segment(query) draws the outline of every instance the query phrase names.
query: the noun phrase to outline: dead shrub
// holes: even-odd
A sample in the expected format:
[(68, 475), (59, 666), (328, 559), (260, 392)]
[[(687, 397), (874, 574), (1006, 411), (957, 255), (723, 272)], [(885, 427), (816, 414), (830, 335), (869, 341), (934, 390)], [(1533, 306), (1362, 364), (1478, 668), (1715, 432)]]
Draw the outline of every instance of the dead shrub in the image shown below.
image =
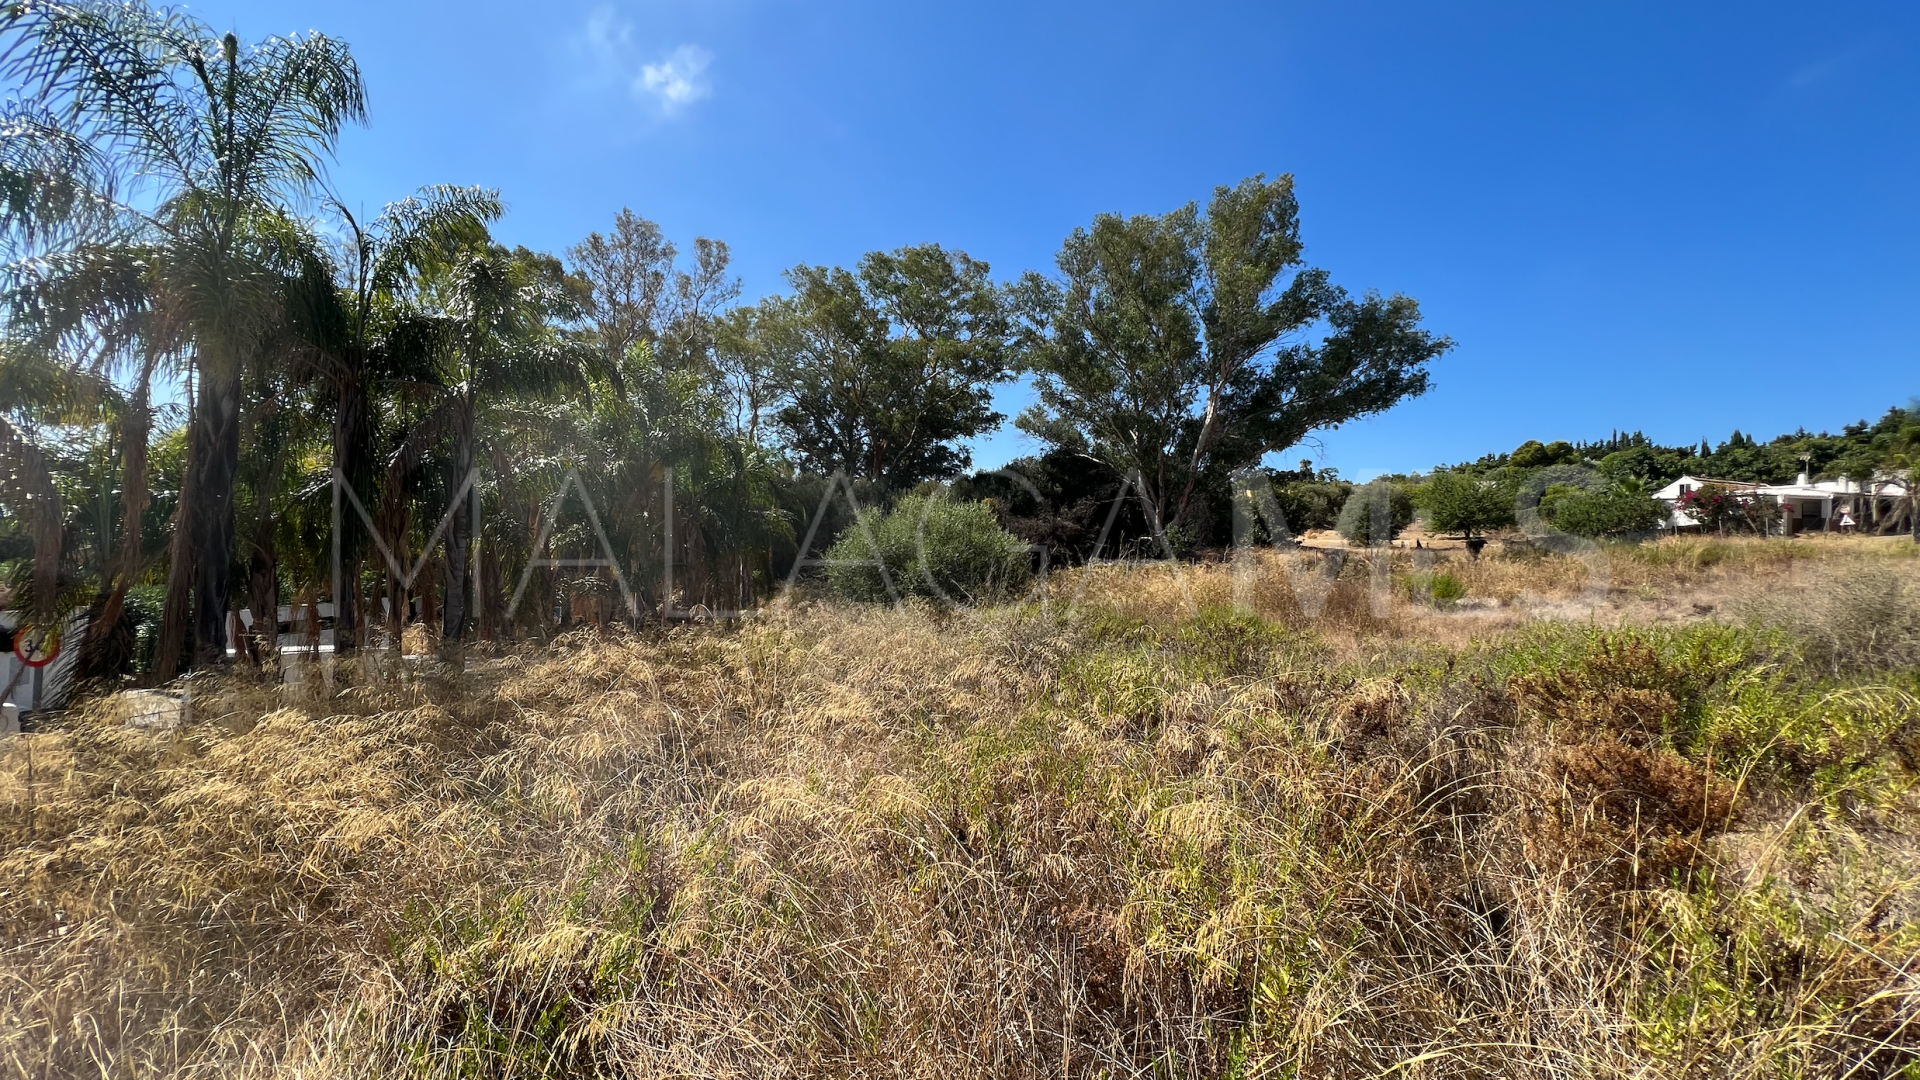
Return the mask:
[(1364, 754), (1369, 746), (1390, 739), (1404, 725), (1411, 711), (1411, 701), (1405, 689), (1392, 680), (1383, 679), (1366, 682), (1347, 691), (1340, 699), (1335, 711), (1335, 733), (1337, 743), (1349, 757)]
[(1799, 644), (1803, 657), (1819, 672), (1836, 677), (1877, 670), (1909, 670), (1920, 667), (1920, 583), (1886, 565), (1852, 562), (1827, 568), (1792, 588), (1772, 589), (1743, 598), (1735, 608), (1757, 625), (1778, 631)]
[(1534, 843), (1550, 862), (1618, 888), (1638, 888), (1664, 880), (1672, 871), (1703, 865), (1702, 843), (1727, 829), (1734, 809), (1735, 788), (1674, 753), (1616, 741), (1599, 741), (1553, 748), (1546, 754), (1542, 788), (1531, 794), (1541, 811), (1532, 817)]
[(1566, 788), (1572, 806), (1582, 813), (1594, 813), (1620, 827), (1655, 834), (1703, 834), (1725, 828), (1733, 805), (1733, 786), (1676, 754), (1622, 743), (1600, 742), (1555, 748), (1550, 757), (1550, 775)]
[(1572, 654), (1539, 656), (1536, 666), (1513, 673), (1507, 683), (1520, 712), (1542, 722), (1562, 742), (1578, 742), (1599, 734), (1645, 747), (1667, 739), (1685, 749), (1710, 690), (1746, 657), (1732, 650), (1718, 649), (1712, 640), (1658, 642), (1633, 631), (1596, 632), (1571, 642)]

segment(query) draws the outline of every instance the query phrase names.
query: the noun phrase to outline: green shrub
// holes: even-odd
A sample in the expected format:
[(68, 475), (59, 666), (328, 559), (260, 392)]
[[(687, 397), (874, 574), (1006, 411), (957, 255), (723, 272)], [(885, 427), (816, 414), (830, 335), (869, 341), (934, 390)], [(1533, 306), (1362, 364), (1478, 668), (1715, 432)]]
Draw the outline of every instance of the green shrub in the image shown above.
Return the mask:
[(1637, 487), (1617, 486), (1598, 491), (1564, 490), (1559, 487), (1551, 488), (1542, 500), (1540, 509), (1543, 518), (1560, 531), (1586, 537), (1617, 536), (1651, 532), (1667, 518), (1667, 508)]
[[(1406, 489), (1383, 480), (1377, 480), (1367, 485), (1354, 489), (1341, 510), (1336, 529), (1350, 544), (1359, 545), (1383, 544), (1401, 532), (1413, 520), (1413, 501)], [(1376, 506), (1384, 504), (1389, 525), (1389, 536), (1376, 541), (1371, 535)]]
[(1599, 733), (1639, 744), (1659, 744), (1688, 756), (1699, 756), (1701, 730), (1708, 725), (1712, 705), (1738, 673), (1756, 667), (1763, 644), (1750, 632), (1714, 624), (1703, 624), (1682, 629), (1539, 626), (1500, 643), (1494, 667), (1507, 673), (1508, 685), (1523, 713), (1547, 724), (1565, 738), (1587, 737)]
[(1341, 481), (1293, 481), (1273, 485), (1275, 501), (1292, 532), (1302, 534), (1310, 530), (1336, 528), (1341, 510), (1354, 492), (1354, 485)]
[(125, 609), (135, 626), (134, 669), (139, 672), (150, 671), (161, 631), (164, 608), (165, 588), (159, 585), (136, 585), (129, 589), (124, 602)]
[(861, 601), (886, 601), (918, 596), (962, 602), (984, 602), (1016, 595), (1031, 579), (1028, 545), (999, 526), (991, 509), (982, 503), (957, 503), (935, 496), (909, 496), (888, 513), (865, 511), (828, 551), (828, 580), (838, 594)]
[(1465, 597), (1468, 591), (1466, 585), (1450, 572), (1440, 571), (1429, 573), (1416, 573), (1409, 580), (1409, 594), (1416, 602), (1431, 602), (1437, 605), (1448, 605)]

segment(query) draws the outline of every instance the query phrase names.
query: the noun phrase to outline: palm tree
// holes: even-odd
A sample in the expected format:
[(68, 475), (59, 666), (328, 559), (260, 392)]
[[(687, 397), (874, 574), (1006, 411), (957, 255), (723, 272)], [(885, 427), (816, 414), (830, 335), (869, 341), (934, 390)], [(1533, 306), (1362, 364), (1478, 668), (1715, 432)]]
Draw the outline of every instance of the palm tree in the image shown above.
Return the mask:
[[(151, 309), (138, 251), (93, 251), (94, 260), (44, 282), (30, 282), (16, 271), (22, 260), (8, 261), (10, 333), (0, 358), (0, 474), (0, 499), (28, 522), (36, 553), (27, 598), (35, 621), (56, 624), (63, 609), (92, 603), (91, 626), (82, 650), (90, 669), (97, 664), (94, 649), (118, 626), (127, 592), (146, 568), (141, 529), (149, 500), (148, 457), (154, 380), (173, 359), (164, 313)], [(118, 485), (110, 475), (93, 475), (80, 517), (67, 521), (57, 475), (31, 430), (42, 420), (80, 430), (106, 424), (105, 455), (119, 458)], [(97, 575), (87, 573), (79, 560), (89, 560)], [(127, 385), (115, 382), (116, 373), (130, 375)], [(22, 239), (17, 221), (8, 239)]]
[[(51, 623), (57, 614), (65, 537), (60, 493), (44, 450), (31, 433), (30, 414), (73, 407), (79, 388), (88, 398), (110, 399), (104, 376), (124, 344), (138, 335), (146, 305), (137, 262), (121, 251), (91, 254), (49, 287), (39, 279), (50, 258), (87, 245), (111, 225), (112, 214), (102, 212), (103, 160), (89, 141), (63, 129), (51, 112), (34, 103), (15, 100), (0, 108), (0, 238), (6, 259), (0, 272), (7, 312), (7, 336), (0, 364), (0, 500), (28, 523), (35, 552), (27, 596), (35, 619)], [(143, 376), (125, 419), (133, 426), (144, 413), (148, 380)], [(128, 461), (144, 464), (144, 441), (137, 452), (126, 442)]]
[(206, 24), (179, 11), (154, 11), (142, 3), (22, 0), (0, 14), (0, 70), (63, 137), (96, 148), (105, 182), (91, 187), (131, 240), (152, 251), (151, 282), (158, 304), (178, 314), (199, 386), (191, 442), (191, 503), (182, 509), (193, 569), (196, 661), (224, 661), (234, 542), (233, 486), (239, 451), (242, 373), (262, 361), (268, 329), (281, 315), (290, 253), (285, 230), (288, 208), (321, 187), (323, 165), (345, 124), (366, 118), (362, 77), (345, 44), (319, 34), (269, 38), (244, 51), (234, 34), (218, 35)]
[[(443, 185), (391, 204), (364, 226), (342, 203), (333, 205), (348, 231), (341, 261), (323, 281), (309, 275), (296, 292), (295, 307), (318, 371), (333, 393), (332, 468), (357, 493), (369, 493), (375, 480), (378, 432), (370, 400), (379, 384), (407, 375), (404, 344), (387, 339), (413, 292), (415, 275), (452, 264), (462, 251), (487, 242), (489, 225), (505, 211), (497, 190)], [(343, 579), (334, 581), (336, 650), (353, 649), (357, 633), (353, 583), (367, 544), (361, 529), (345, 520), (335, 541)]]
[[(481, 432), (480, 411), (511, 396), (516, 405), (578, 392), (596, 358), (592, 349), (561, 326), (579, 320), (580, 293), (554, 258), (492, 245), (463, 252), (447, 266), (425, 276), (413, 313), (400, 319), (391, 336), (396, 348), (410, 348), (429, 365), (442, 403), (415, 431), (397, 458), (417, 458), (421, 445), (446, 440), (452, 449), (445, 461), (446, 491), (457, 496), (476, 466), (476, 450), (496, 446), (496, 436), (514, 429), (514, 417), (498, 412)], [(460, 640), (467, 628), (473, 577), (468, 548), (473, 536), (476, 493), (455, 500), (445, 538), (446, 591), (441, 635), (449, 644)], [(494, 461), (510, 461), (508, 453), (492, 454)]]
[(1908, 424), (1895, 435), (1885, 461), (1886, 467), (1900, 477), (1906, 490), (1904, 508), (1911, 537), (1916, 544), (1920, 544), (1920, 424)]

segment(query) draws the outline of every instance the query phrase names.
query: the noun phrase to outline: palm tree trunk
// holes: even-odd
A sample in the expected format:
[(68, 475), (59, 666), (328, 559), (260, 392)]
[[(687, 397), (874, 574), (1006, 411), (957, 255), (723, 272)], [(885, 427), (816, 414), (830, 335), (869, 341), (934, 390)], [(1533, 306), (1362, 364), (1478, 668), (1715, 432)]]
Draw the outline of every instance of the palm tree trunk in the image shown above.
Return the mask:
[(189, 435), (182, 487), (173, 517), (166, 591), (160, 636), (153, 663), (155, 676), (162, 682), (171, 680), (179, 671), (187, 636), (188, 614), (191, 602), (195, 562), (193, 555), (194, 516), (197, 502), (199, 439), (192, 434), (198, 430), (196, 408), (188, 420)]
[(462, 494), (462, 488), (473, 467), (473, 408), (470, 400), (463, 401), (457, 415), (456, 452), (448, 487), (455, 495), (446, 541), (446, 589), (443, 613), (443, 642), (451, 645), (461, 640), (465, 632), (467, 611), (466, 599), (470, 585), (471, 569), (468, 549), (472, 530), (470, 511), (472, 493)]
[[(544, 642), (551, 639), (556, 587), (553, 572), (546, 564), (551, 558), (551, 537), (540, 547), (529, 551), (528, 556), (535, 564), (529, 568), (531, 589), (534, 633)], [(527, 526), (527, 535), (537, 538), (540, 534), (542, 510), (537, 499), (530, 496), (524, 502), (523, 518)]]
[(201, 452), (195, 457), (196, 505), (191, 515), (194, 554), (194, 662), (198, 665), (217, 665), (226, 663), (227, 623), (231, 595), (235, 526), (233, 491), (239, 451), (239, 412), (241, 385), (238, 374), (203, 379), (199, 421), (193, 430)]
[(399, 655), (402, 650), (402, 640), (409, 617), (413, 580), (404, 580), (395, 572), (395, 566), (410, 567), (412, 556), (409, 545), (411, 507), (399, 477), (390, 473), (383, 487), (378, 526), (392, 556), (391, 560), (382, 560), (389, 604), (388, 626), (391, 637), (389, 645)]
[[(369, 446), (365, 389), (357, 378), (348, 377), (340, 383), (333, 438), (333, 465), (356, 493), (366, 492), (371, 484), (373, 470)], [(341, 535), (338, 539), (338, 556), (341, 568), (340, 595), (335, 595), (335, 650), (338, 655), (350, 652), (357, 646), (359, 580), (357, 573), (367, 545), (363, 531), (355, 521), (343, 514), (340, 525)]]
[(501, 613), (504, 609), (503, 578), (499, 552), (483, 532), (478, 546), (480, 564), (476, 575), (483, 585), (484, 598), (475, 614), (480, 639), (486, 641), (496, 640), (501, 634)]
[[(254, 624), (250, 634), (255, 662), (277, 664), (279, 659), (278, 642), (277, 517), (264, 511), (256, 522), (249, 560), (249, 605), (254, 615)], [(336, 598), (336, 626), (341, 606)]]
[(432, 582), (433, 578), (440, 573), (439, 558), (429, 558), (424, 571), (427, 585), (418, 592), (421, 605), (421, 624), (429, 628), (440, 619), (440, 608)]
[(144, 514), (150, 501), (148, 443), (151, 430), (150, 390), (155, 358), (149, 355), (123, 421), (121, 535), (107, 595), (97, 617), (90, 626), (84, 655), (94, 656), (119, 624), (128, 590), (140, 573), (143, 557), (141, 539)]
[(50, 620), (58, 610), (58, 574), (61, 558), (63, 519), (60, 497), (42, 451), (4, 419), (0, 419), (0, 489), (30, 522), (34, 552), (31, 582), (33, 611), (37, 619)]

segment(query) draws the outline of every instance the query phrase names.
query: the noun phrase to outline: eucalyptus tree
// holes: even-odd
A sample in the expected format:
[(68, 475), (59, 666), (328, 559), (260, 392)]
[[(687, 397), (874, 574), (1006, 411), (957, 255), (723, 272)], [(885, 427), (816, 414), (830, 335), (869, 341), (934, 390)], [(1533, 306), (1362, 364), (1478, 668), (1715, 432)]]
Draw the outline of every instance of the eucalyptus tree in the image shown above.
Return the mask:
[(772, 415), (802, 466), (825, 474), (839, 469), (894, 490), (961, 471), (971, 460), (961, 441), (992, 429), (1003, 417), (992, 410), (992, 388), (1014, 377), (1017, 366), (1010, 339), (1012, 324), (1004, 292), (992, 281), (988, 264), (930, 244), (865, 255), (855, 270), (800, 265), (788, 273), (794, 296), (761, 305), (752, 324), (742, 325), (772, 362), (780, 403)]
[(268, 38), (250, 47), (180, 11), (155, 11), (142, 3), (20, 0), (0, 13), (0, 73), (20, 88), (24, 105), (50, 120), (48, 127), (96, 149), (105, 182), (90, 187), (121, 225), (121, 241), (149, 253), (147, 280), (157, 304), (176, 314), (197, 377), (188, 502), (182, 511), (193, 567), (195, 654), (200, 663), (224, 660), (234, 546), (233, 486), (240, 445), (242, 373), (263, 361), (268, 328), (281, 315), (290, 263), (286, 211), (321, 188), (322, 170), (345, 124), (365, 120), (365, 95), (360, 73), (345, 44), (320, 34)]
[(619, 388), (623, 367), (634, 347), (643, 343), (657, 360), (677, 367), (711, 362), (713, 324), (719, 312), (739, 297), (740, 281), (731, 275), (731, 252), (726, 242), (704, 237), (695, 238), (690, 268), (681, 268), (679, 247), (666, 238), (659, 225), (623, 207), (608, 234), (593, 233), (566, 251), (567, 260), (587, 291), (581, 294), (582, 314), (601, 356), (599, 375)]
[(623, 207), (608, 234), (594, 232), (566, 251), (575, 271), (590, 284), (583, 311), (592, 328), (600, 351), (602, 376), (621, 389), (622, 369), (631, 349), (637, 345), (658, 343), (663, 312), (672, 297), (676, 248), (656, 223)]
[(1158, 519), (1169, 527), (1187, 522), (1201, 481), (1253, 465), (1266, 453), (1291, 448), (1312, 432), (1384, 410), (1428, 387), (1427, 363), (1452, 346), (1422, 329), (1418, 303), (1404, 296), (1352, 298), (1322, 270), (1305, 267), (1292, 178), (1256, 176), (1216, 191), (1204, 215), (1194, 203), (1164, 215), (1103, 216), (1069, 236), (1057, 257), (1058, 277), (1028, 274), (1018, 287), (1039, 401), (1018, 419), (1020, 427), (1053, 446), (1094, 457), (1120, 475), (1137, 476)]
[(725, 312), (714, 323), (714, 355), (726, 408), (726, 420), (734, 435), (749, 445), (760, 446), (772, 413), (781, 403), (780, 372), (792, 370), (802, 352), (801, 313), (794, 298), (775, 295), (752, 305), (740, 305)]
[(704, 237), (695, 237), (690, 269), (675, 271), (671, 297), (660, 323), (660, 338), (655, 347), (662, 361), (672, 366), (700, 369), (704, 377), (717, 378), (723, 374), (715, 367), (715, 329), (722, 312), (739, 299), (742, 282), (731, 274), (731, 247), (724, 241)]

